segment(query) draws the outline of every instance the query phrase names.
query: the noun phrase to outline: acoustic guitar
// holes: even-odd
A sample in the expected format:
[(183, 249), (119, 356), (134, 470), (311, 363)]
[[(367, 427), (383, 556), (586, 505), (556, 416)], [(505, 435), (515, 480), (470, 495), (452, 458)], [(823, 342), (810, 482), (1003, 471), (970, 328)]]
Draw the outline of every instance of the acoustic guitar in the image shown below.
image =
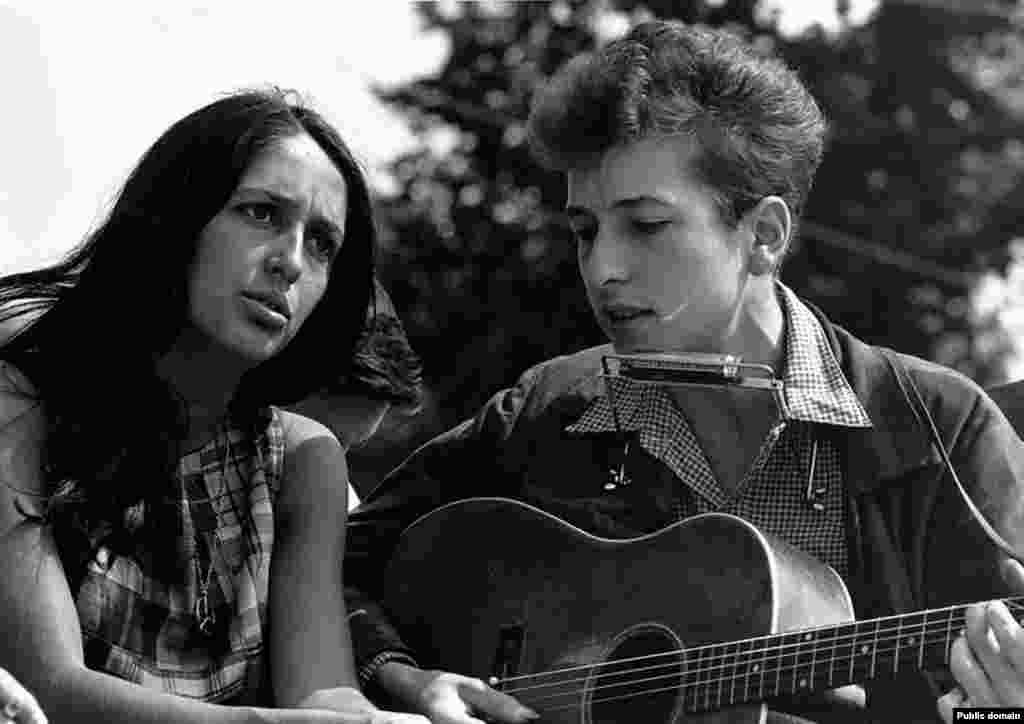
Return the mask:
[(643, 537), (619, 541), (598, 538), (531, 506), (501, 498), (474, 498), (446, 505), (419, 519), (403, 533), (384, 578), (389, 582), (381, 601), (424, 665), (479, 677), (539, 712), (543, 721), (558, 724), (665, 724), (682, 721), (750, 723), (764, 721), (766, 699), (832, 689), (909, 669), (932, 669), (947, 665), (950, 647), (964, 624), (964, 605), (854, 622), (851, 599), (840, 577), (830, 568), (735, 516), (702, 514)]

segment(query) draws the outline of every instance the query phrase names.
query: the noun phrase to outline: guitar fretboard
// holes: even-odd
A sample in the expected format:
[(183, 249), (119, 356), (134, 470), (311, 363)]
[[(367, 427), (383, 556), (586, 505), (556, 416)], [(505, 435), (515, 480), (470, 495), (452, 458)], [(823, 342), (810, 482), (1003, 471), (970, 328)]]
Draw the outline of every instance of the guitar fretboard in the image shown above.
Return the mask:
[[(692, 648), (681, 654), (676, 666), (683, 663), (684, 708), (690, 712), (699, 712), (786, 695), (838, 687), (908, 670), (929, 670), (948, 664), (950, 648), (964, 625), (966, 606), (956, 606), (797, 632)], [(1007, 599), (1007, 605), (1019, 611), (1021, 599)]]

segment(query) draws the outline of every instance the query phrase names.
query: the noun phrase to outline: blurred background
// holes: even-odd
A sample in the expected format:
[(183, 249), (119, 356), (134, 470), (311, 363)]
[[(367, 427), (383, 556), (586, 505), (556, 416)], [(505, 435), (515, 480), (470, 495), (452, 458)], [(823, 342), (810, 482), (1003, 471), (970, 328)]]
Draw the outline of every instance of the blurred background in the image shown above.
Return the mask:
[[(32, 267), (63, 253), (89, 229), (138, 155), (174, 119), (225, 90), (269, 81), (303, 91), (343, 129), (372, 174), (382, 235), (378, 270), (426, 367), (427, 405), (417, 417), (390, 416), (376, 437), (349, 458), (354, 476), (372, 481), (425, 438), (457, 422), (533, 363), (603, 341), (587, 307), (565, 223), (563, 180), (534, 166), (525, 148), (523, 124), (533, 88), (572, 54), (614, 39), (640, 18), (661, 17), (735, 28), (766, 51), (775, 50), (797, 68), (831, 119), (829, 146), (782, 280), (863, 339), (954, 366), (983, 385), (1024, 377), (1024, 3), (1014, 0), (751, 0), (487, 2), (378, 2), (348, 5), (237, 3), (60, 7), (0, 0), (0, 53), (8, 88), (0, 145), (0, 274)], [(140, 239), (140, 270), (160, 257)]]

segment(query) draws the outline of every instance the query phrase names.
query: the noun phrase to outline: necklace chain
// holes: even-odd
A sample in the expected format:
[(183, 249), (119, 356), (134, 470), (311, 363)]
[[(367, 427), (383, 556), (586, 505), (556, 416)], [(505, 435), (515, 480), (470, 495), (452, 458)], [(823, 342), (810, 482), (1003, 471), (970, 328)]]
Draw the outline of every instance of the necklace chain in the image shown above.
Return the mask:
[[(199, 592), (193, 608), (193, 614), (200, 632), (207, 636), (211, 636), (214, 632), (214, 626), (217, 620), (216, 614), (209, 602), (209, 589), (214, 569), (214, 548), (220, 553), (220, 540), (215, 531), (211, 532), (209, 536), (214, 542), (213, 547), (203, 540), (204, 536), (197, 530), (193, 516), (193, 531), (196, 547), (193, 560)], [(218, 471), (223, 487), (227, 487), (225, 472), (228, 464), (231, 444), (230, 436), (226, 422), (222, 422), (222, 427), (224, 443), (224, 454)], [(204, 577), (199, 560), (199, 548), (201, 544), (205, 544), (208, 554), (207, 570)], [(211, 502), (208, 489), (205, 502)], [(188, 499), (190, 510), (193, 501)]]
[(211, 550), (211, 554), (204, 582), (202, 578), (201, 570), (197, 555), (193, 557), (197, 577), (200, 587), (200, 592), (195, 602), (193, 613), (198, 623), (199, 630), (205, 635), (210, 636), (213, 632), (213, 626), (216, 622), (216, 614), (210, 606), (208, 593), (214, 566)]

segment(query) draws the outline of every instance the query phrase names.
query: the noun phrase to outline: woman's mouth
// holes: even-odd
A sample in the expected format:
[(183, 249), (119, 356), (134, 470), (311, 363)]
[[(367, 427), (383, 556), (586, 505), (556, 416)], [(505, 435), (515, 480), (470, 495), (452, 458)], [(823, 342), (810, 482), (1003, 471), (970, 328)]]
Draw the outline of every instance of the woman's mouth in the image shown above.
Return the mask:
[(289, 318), (275, 307), (262, 300), (246, 295), (242, 295), (243, 304), (248, 317), (257, 324), (268, 329), (279, 330), (288, 326)]

